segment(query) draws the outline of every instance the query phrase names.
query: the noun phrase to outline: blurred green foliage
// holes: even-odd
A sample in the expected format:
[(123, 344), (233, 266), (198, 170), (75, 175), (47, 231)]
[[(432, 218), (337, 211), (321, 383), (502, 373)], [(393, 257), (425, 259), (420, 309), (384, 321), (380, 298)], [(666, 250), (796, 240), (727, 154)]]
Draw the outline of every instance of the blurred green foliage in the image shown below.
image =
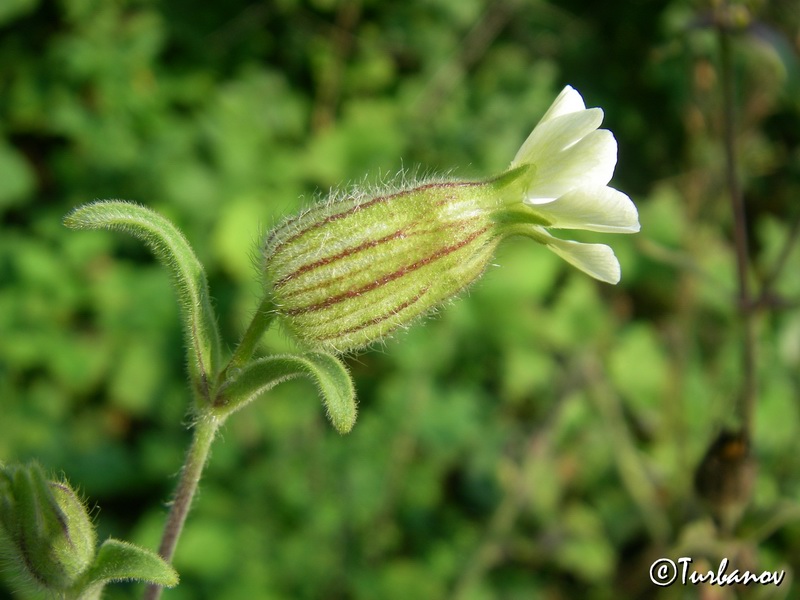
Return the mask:
[[(655, 589), (647, 575), (652, 559), (688, 555), (715, 567), (723, 554), (744, 569), (788, 569), (781, 588), (717, 589), (725, 597), (795, 597), (800, 566), (800, 413), (800, 277), (800, 249), (796, 244), (800, 182), (800, 13), (794, 0), (742, 2), (753, 23), (734, 37), (738, 154), (748, 216), (753, 281), (764, 308), (757, 313), (758, 395), (753, 445), (758, 467), (754, 497), (735, 538), (718, 538), (691, 485), (695, 468), (720, 427), (730, 424), (742, 380), (731, 211), (725, 189), (719, 51), (706, 4), (700, 1), (472, 0), (230, 0), (2, 0), (0, 15), (0, 461), (34, 458), (66, 477), (96, 504), (101, 540), (110, 535), (155, 548), (185, 445), (188, 396), (177, 310), (167, 276), (138, 242), (103, 232), (67, 232), (60, 219), (72, 207), (96, 198), (125, 198), (152, 206), (180, 225), (204, 262), (229, 349), (241, 335), (258, 298), (257, 247), (268, 226), (336, 185), (390, 178), (400, 170), (478, 177), (501, 171), (564, 83), (575, 85), (590, 106), (601, 106), (621, 148), (614, 183), (639, 205), (643, 233), (611, 241), (622, 262), (623, 280), (617, 288), (595, 283), (531, 243), (506, 243), (489, 273), (465, 298), (371, 352), (350, 359), (360, 399), (359, 422), (346, 438), (332, 431), (309, 383), (289, 382), (231, 419), (216, 446), (175, 560), (183, 582), (165, 598), (364, 599), (699, 598), (699, 587)], [(278, 330), (267, 335), (263, 348), (277, 352), (292, 344)], [(138, 587), (109, 589), (108, 598), (132, 598)]]

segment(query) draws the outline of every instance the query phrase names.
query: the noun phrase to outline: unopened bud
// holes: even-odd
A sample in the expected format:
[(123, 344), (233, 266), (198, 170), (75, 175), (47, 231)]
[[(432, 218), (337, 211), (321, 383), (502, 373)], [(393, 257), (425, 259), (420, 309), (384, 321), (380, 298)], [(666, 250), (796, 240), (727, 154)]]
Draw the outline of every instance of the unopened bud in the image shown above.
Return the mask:
[(5, 530), (5, 538), (14, 547), (5, 549), (5, 554), (15, 559), (19, 566), (38, 584), (51, 591), (63, 591), (71, 587), (92, 563), (95, 553), (96, 538), (94, 528), (84, 505), (68, 484), (47, 480), (37, 464), (26, 467), (5, 467), (0, 474), (3, 480), (1, 505), (3, 510), (0, 524)]

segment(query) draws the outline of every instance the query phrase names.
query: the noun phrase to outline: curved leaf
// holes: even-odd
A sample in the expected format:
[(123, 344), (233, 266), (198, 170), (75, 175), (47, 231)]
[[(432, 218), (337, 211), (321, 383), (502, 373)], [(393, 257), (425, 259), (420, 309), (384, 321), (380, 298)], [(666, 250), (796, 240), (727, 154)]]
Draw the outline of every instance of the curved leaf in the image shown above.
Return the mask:
[(174, 587), (179, 581), (178, 574), (162, 557), (151, 551), (135, 545), (115, 539), (108, 539), (101, 545), (94, 563), (85, 576), (86, 586), (91, 587), (113, 581), (123, 581), (132, 580), (141, 581), (167, 587)]
[(184, 330), (187, 341), (191, 377), (195, 388), (200, 395), (208, 400), (210, 396), (209, 384), (215, 374), (219, 358), (220, 339), (208, 291), (208, 285), (204, 269), (184, 236), (173, 223), (150, 209), (128, 201), (109, 200), (99, 201), (78, 207), (64, 218), (64, 225), (74, 229), (106, 229), (127, 232), (144, 241), (161, 263), (167, 268), (175, 285), (184, 323)]
[(334, 428), (342, 434), (350, 431), (355, 423), (357, 412), (355, 390), (349, 373), (345, 365), (333, 355), (322, 352), (310, 352), (302, 355), (278, 355), (263, 358), (253, 362), (241, 370), (235, 373), (220, 396), (222, 402), (215, 408), (220, 416), (226, 416), (239, 409), (276, 385), (287, 380), (303, 376), (307, 377), (315, 383), (325, 405), (327, 414)]

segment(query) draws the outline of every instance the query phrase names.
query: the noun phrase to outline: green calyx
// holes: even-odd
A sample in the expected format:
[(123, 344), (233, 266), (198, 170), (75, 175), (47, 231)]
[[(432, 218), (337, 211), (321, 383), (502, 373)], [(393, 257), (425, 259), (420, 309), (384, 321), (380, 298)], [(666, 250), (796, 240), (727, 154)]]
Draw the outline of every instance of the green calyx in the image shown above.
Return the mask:
[(264, 273), (277, 313), (288, 330), (311, 348), (340, 353), (359, 349), (414, 321), (456, 295), (476, 280), (487, 266), (501, 237), (492, 216), (502, 203), (497, 181), (478, 182), (430, 182), (413, 188), (371, 197), (341, 196), (325, 202), (298, 216), (284, 221), (269, 234), (264, 247)]
[(50, 590), (66, 590), (76, 582), (91, 564), (94, 558), (96, 541), (95, 532), (86, 508), (75, 492), (65, 483), (48, 481), (37, 464), (26, 467), (10, 467), (3, 469), (4, 488), (2, 525), (15, 548), (16, 558), (33, 581)]
[(91, 564), (94, 558), (96, 542), (94, 528), (86, 508), (73, 490), (65, 483), (48, 481), (39, 466), (34, 464), (28, 467), (8, 467), (3, 469), (3, 510), (2, 525), (13, 551), (5, 553), (13, 556), (32, 581), (49, 590), (66, 590), (76, 582)]
[(295, 217), (285, 220), (269, 233), (264, 245), (264, 276), (278, 316), (292, 334), (311, 349), (340, 353), (360, 349), (407, 325), (459, 294), (480, 277), (491, 259), (498, 243), (505, 237), (521, 233), (520, 225), (549, 225), (521, 200), (536, 168), (531, 165), (522, 165), (489, 180), (473, 182), (439, 181), (424, 183), (402, 190), (368, 196), (354, 194), (336, 196)]
[(499, 206), (492, 214), (492, 218), (497, 227), (499, 234), (505, 237), (513, 235), (525, 234), (530, 225), (546, 227), (551, 226), (552, 222), (539, 215), (533, 207), (522, 202), (526, 189), (535, 175), (535, 165), (523, 165), (507, 171), (498, 177), (491, 181), (492, 188), (500, 199)]

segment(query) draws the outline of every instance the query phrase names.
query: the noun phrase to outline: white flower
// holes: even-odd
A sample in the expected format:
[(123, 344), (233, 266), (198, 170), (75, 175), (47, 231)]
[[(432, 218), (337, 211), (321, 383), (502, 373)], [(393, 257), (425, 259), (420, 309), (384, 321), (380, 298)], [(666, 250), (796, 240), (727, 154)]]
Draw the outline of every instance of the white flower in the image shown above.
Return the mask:
[(600, 232), (633, 233), (640, 230), (637, 210), (628, 195), (608, 186), (617, 161), (617, 145), (612, 132), (599, 128), (604, 112), (599, 108), (587, 109), (580, 94), (568, 85), (556, 99), (519, 150), (510, 167), (531, 166), (524, 182), (524, 202), (546, 225), (529, 225), (526, 234), (545, 245), (568, 262), (599, 280), (614, 284), (620, 280), (619, 263), (611, 248), (601, 244), (587, 244), (555, 238), (546, 229), (580, 229)]
[(409, 324), (465, 290), (482, 275), (503, 238), (522, 234), (543, 244), (570, 263), (601, 281), (617, 283), (621, 275), (618, 261), (609, 246), (558, 239), (548, 232), (552, 227), (628, 233), (640, 230), (636, 208), (626, 195), (607, 186), (616, 164), (616, 142), (610, 132), (598, 129), (604, 115), (600, 109), (586, 109), (579, 93), (567, 86), (552, 105), (520, 149), (509, 170), (499, 176), (479, 181), (436, 180), (415, 182), (401, 188), (336, 194), (301, 214), (280, 222), (264, 240), (262, 269), (275, 310), (289, 332), (310, 348), (341, 353), (360, 349)]

